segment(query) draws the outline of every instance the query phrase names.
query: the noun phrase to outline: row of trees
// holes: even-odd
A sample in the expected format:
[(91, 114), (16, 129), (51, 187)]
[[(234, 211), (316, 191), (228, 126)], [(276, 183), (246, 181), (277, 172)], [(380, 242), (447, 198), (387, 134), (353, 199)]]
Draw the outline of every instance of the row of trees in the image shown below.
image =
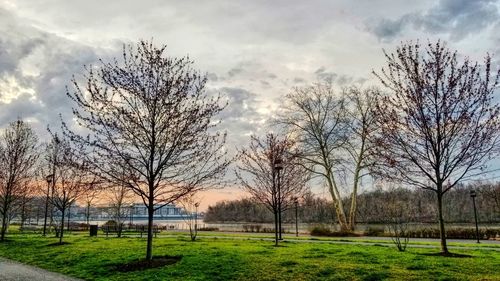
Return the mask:
[[(436, 222), (437, 215), (435, 194), (421, 189), (396, 188), (388, 189), (379, 188), (361, 193), (358, 197), (356, 223), (371, 224), (385, 224), (391, 217), (391, 213), (387, 210), (395, 207), (389, 205), (403, 206), (407, 215), (403, 216), (406, 222), (427, 223), (432, 223)], [(488, 224), (500, 222), (500, 207), (498, 199), (500, 195), (500, 183), (475, 183), (460, 186), (450, 191), (443, 201), (444, 217), (447, 222), (454, 223), (470, 223), (474, 221), (473, 205), (470, 196), (470, 190), (477, 190), (478, 197), (476, 201), (479, 221)], [(204, 221), (213, 223), (236, 222), (269, 223), (273, 222), (273, 215), (262, 204), (249, 198), (239, 200), (223, 201), (210, 206), (205, 214)], [(298, 218), (300, 223), (321, 223), (328, 224), (337, 219), (331, 201), (307, 193), (298, 200)], [(293, 208), (283, 212), (283, 222), (295, 222), (295, 210)], [(350, 197), (343, 197), (344, 207), (349, 210)]]
[[(393, 184), (416, 187), (434, 192), (441, 239), (441, 253), (448, 254), (444, 219), (443, 202), (444, 195), (463, 181), (485, 173), (488, 161), (498, 156), (500, 135), (500, 106), (494, 100), (499, 81), (500, 73), (491, 71), (491, 58), (487, 55), (483, 66), (466, 58), (460, 61), (457, 55), (439, 41), (434, 44), (429, 43), (423, 51), (419, 43), (404, 43), (393, 53), (385, 53), (387, 64), (380, 72), (373, 72), (384, 87), (384, 91), (375, 88), (361, 89), (354, 87), (347, 87), (339, 93), (335, 92), (331, 84), (323, 83), (297, 88), (286, 96), (284, 109), (278, 113), (275, 122), (276, 128), (284, 132), (283, 141), (293, 140), (294, 149), (284, 150), (277, 158), (288, 157), (291, 165), (307, 171), (311, 177), (320, 179), (328, 188), (340, 227), (343, 232), (354, 230), (356, 220), (358, 191), (363, 177), (369, 175), (371, 181), (382, 181)], [(272, 140), (281, 138), (269, 134), (266, 143), (253, 136), (250, 146), (251, 154), (244, 150), (240, 154), (241, 165), (236, 172), (246, 172), (246, 177), (238, 176), (242, 185), (259, 202), (269, 205), (280, 189), (275, 190), (276, 156), (272, 156), (279, 142)], [(341, 187), (350, 196), (349, 209), (345, 209)], [(261, 164), (250, 166), (250, 162), (257, 163), (255, 159), (263, 159)], [(296, 179), (294, 173), (289, 175), (290, 179)], [(281, 188), (292, 188), (285, 185)]]
[[(485, 172), (486, 163), (499, 153), (499, 105), (493, 100), (500, 74), (491, 72), (491, 58), (486, 56), (484, 66), (459, 57), (440, 42), (429, 44), (422, 52), (421, 44), (403, 43), (393, 54), (386, 53), (387, 65), (379, 72), (374, 72), (385, 89), (348, 87), (337, 93), (331, 84), (323, 83), (296, 88), (286, 96), (284, 109), (279, 111), (275, 119), (275, 130), (281, 133), (270, 133), (263, 137), (252, 136), (250, 145), (239, 150), (235, 172), (241, 186), (273, 212), (277, 231), (281, 223), (281, 213), (298, 197), (306, 191), (305, 184), (311, 179), (325, 184), (330, 194), (337, 221), (342, 231), (352, 231), (355, 227), (360, 183), (369, 175), (370, 179), (423, 188), (435, 192), (441, 236), (441, 252), (447, 254), (443, 212), (443, 196), (462, 181)], [(224, 146), (226, 134), (217, 130), (217, 116), (225, 107), (218, 96), (211, 96), (205, 91), (206, 77), (192, 68), (193, 63), (188, 57), (174, 58), (165, 55), (165, 46), (156, 47), (150, 42), (141, 41), (135, 46), (124, 47), (122, 59), (87, 67), (83, 83), (75, 79), (67, 95), (74, 103), (73, 115), (76, 125), (62, 121), (62, 137), (52, 134), (51, 170), (44, 173), (52, 184), (47, 190), (47, 197), (62, 213), (81, 194), (80, 190), (93, 188), (95, 180), (106, 186), (118, 186), (128, 190), (141, 199), (148, 210), (148, 233), (146, 259), (152, 259), (153, 212), (164, 205), (184, 198), (200, 190), (218, 186), (231, 161)], [(20, 197), (26, 172), (15, 178), (8, 172), (2, 175), (3, 226), (13, 199)], [(30, 167), (30, 157), (23, 157), (22, 166)], [(350, 197), (347, 209), (343, 200), (346, 194)], [(67, 191), (57, 193), (57, 187)]]
[[(144, 203), (148, 210), (148, 233), (146, 259), (152, 259), (153, 221), (153, 212), (165, 205), (181, 199), (200, 190), (212, 187), (219, 182), (229, 163), (224, 148), (225, 134), (216, 130), (217, 121), (215, 117), (225, 106), (218, 97), (209, 97), (204, 90), (207, 79), (192, 68), (192, 61), (187, 58), (172, 58), (165, 56), (165, 46), (158, 48), (148, 42), (142, 41), (135, 46), (124, 47), (123, 60), (110, 63), (102, 62), (99, 67), (88, 66), (84, 82), (73, 81), (73, 89), (66, 94), (73, 100), (75, 106), (73, 111), (76, 127), (61, 120), (62, 136), (52, 133), (52, 140), (47, 147), (46, 165), (41, 165), (38, 174), (31, 169), (40, 151), (34, 142), (26, 146), (19, 140), (11, 151), (4, 153), (8, 156), (27, 146), (34, 157), (14, 158), (11, 163), (20, 163), (29, 168), (29, 172), (20, 171), (21, 167), (14, 169), (15, 176), (2, 175), (2, 191), (0, 197), (2, 205), (2, 238), (6, 230), (13, 200), (23, 197), (25, 177), (35, 183), (47, 182), (47, 208), (54, 205), (62, 214), (62, 222), (66, 210), (75, 200), (84, 198), (88, 208), (98, 196), (93, 191), (99, 187), (114, 188), (118, 197), (115, 201), (120, 205), (127, 192), (132, 193)], [(19, 120), (28, 131), (33, 133), (26, 124)], [(62, 242), (63, 221), (59, 236)]]

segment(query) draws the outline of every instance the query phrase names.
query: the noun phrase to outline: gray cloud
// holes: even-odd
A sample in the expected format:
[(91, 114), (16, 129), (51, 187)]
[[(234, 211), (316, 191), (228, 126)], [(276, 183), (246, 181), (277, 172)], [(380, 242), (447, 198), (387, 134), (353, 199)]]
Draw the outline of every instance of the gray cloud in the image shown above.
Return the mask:
[(222, 119), (221, 128), (232, 133), (228, 136), (228, 146), (233, 148), (238, 147), (247, 143), (249, 139), (249, 135), (258, 133), (258, 132), (263, 129), (261, 122), (268, 117), (259, 112), (260, 103), (257, 99), (258, 95), (243, 88), (229, 87), (224, 87), (220, 89), (221, 94), (227, 98), (228, 105), (219, 117)]
[(233, 68), (228, 71), (228, 75), (229, 77), (233, 77), (243, 72), (243, 69), (242, 68), (236, 67), (237, 68)]
[[(342, 74), (338, 74), (332, 71), (328, 71), (326, 67), (322, 66), (314, 72), (318, 80), (323, 81), (330, 83), (332, 83), (337, 86), (343, 87), (349, 84), (361, 84), (365, 82), (367, 80), (364, 78), (357, 78), (354, 76)], [(305, 82), (301, 80), (296, 78), (294, 80), (295, 83), (298, 83)]]
[(405, 14), (395, 19), (389, 19), (385, 18), (375, 21), (366, 22), (367, 29), (377, 36), (382, 41), (391, 41), (401, 35), (410, 28), (434, 34), (444, 34), (448, 35), (450, 40), (460, 40), (471, 34), (476, 33), (499, 22), (500, 15), (497, 0), (440, 0), (436, 5), (425, 11), (415, 12)]
[[(0, 40), (0, 95), (4, 98), (11, 96), (10, 101), (1, 103), (2, 111), (0, 118), (0, 126), (4, 126), (19, 117), (25, 119), (31, 120), (37, 132), (43, 135), (48, 124), (55, 129), (60, 126), (60, 113), (67, 121), (71, 116), (71, 104), (70, 99), (66, 97), (66, 85), (70, 85), (72, 76), (81, 77), (83, 66), (97, 62), (98, 57), (108, 55), (104, 51), (77, 43), (40, 30), (29, 25), (8, 12), (0, 9), (0, 32), (3, 36)], [(13, 91), (6, 81), (14, 81), (17, 87)]]

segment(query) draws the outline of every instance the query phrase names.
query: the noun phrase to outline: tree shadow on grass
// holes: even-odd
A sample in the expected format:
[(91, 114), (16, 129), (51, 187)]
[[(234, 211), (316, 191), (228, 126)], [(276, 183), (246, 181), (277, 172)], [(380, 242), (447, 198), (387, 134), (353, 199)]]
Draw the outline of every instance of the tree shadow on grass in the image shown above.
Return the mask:
[(473, 256), (465, 254), (449, 253), (422, 253), (419, 255), (430, 256), (439, 256), (444, 257), (461, 258), (472, 258)]
[(73, 243), (68, 242), (64, 242), (64, 240), (62, 243), (58, 242), (48, 244), (45, 246), (51, 247), (56, 246), (60, 246), (72, 244)]
[(137, 271), (161, 267), (174, 264), (178, 262), (182, 259), (182, 256), (171, 256), (167, 255), (165, 256), (156, 256), (151, 260), (141, 259), (121, 264), (116, 264), (112, 265), (113, 269), (120, 272), (126, 272)]

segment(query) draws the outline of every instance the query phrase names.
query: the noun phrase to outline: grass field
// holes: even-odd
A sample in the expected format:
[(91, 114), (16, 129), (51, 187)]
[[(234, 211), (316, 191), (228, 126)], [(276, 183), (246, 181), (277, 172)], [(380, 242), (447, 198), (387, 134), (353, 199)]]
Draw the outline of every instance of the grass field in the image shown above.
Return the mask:
[(488, 250), (456, 250), (452, 252), (470, 255), (471, 257), (459, 258), (432, 256), (426, 255), (438, 252), (436, 249), (425, 249), (411, 248), (400, 254), (394, 247), (375, 246), (285, 242), (277, 249), (270, 241), (220, 239), (204, 237), (195, 242), (191, 242), (185, 237), (162, 237), (154, 240), (154, 254), (158, 256), (169, 255), (179, 255), (183, 258), (176, 264), (156, 269), (123, 273), (116, 270), (115, 265), (143, 258), (145, 249), (145, 238), (90, 238), (80, 234), (69, 235), (64, 239), (71, 244), (56, 246), (50, 246), (57, 238), (43, 238), (35, 234), (17, 234), (9, 236), (10, 241), (0, 244), (0, 256), (83, 279), (90, 280), (386, 280), (500, 280), (500, 252)]

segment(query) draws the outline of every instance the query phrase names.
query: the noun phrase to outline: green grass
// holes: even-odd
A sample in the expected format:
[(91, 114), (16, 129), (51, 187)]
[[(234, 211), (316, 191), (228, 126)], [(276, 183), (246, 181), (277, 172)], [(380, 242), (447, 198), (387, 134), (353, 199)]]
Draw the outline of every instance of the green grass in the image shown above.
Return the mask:
[(176, 264), (161, 268), (135, 272), (121, 273), (114, 270), (116, 264), (127, 262), (142, 258), (145, 253), (145, 238), (90, 238), (80, 234), (69, 235), (64, 239), (71, 244), (59, 246), (46, 246), (57, 241), (55, 238), (43, 238), (38, 235), (26, 234), (9, 235), (9, 242), (0, 243), (0, 256), (37, 266), (87, 280), (383, 280), (500, 280), (500, 252), (489, 250), (456, 250), (452, 252), (471, 255), (471, 258), (455, 258), (424, 255), (431, 253), (437, 253), (437, 249), (422, 249), (412, 248), (403, 253), (397, 252), (396, 248), (380, 246), (283, 242), (280, 247), (274, 247), (272, 242), (267, 241), (236, 239), (218, 239), (201, 236), (198, 242), (190, 242), (186, 237), (161, 237), (154, 240), (154, 255), (182, 255), (182, 260)]
[[(370, 239), (363, 237), (359, 237), (355, 238), (351, 237), (330, 237), (308, 236), (301, 236), (297, 237), (293, 234), (286, 234), (283, 238), (293, 240), (308, 240), (331, 241), (336, 241), (360, 243), (372, 243), (393, 245), (393, 243), (390, 239), (390, 237), (382, 237), (384, 238), (388, 238), (387, 240), (375, 239)], [(214, 232), (199, 232), (198, 237), (211, 237), (215, 236), (226, 237), (236, 237), (240, 238), (257, 237), (269, 238), (274, 239), (274, 233), (248, 233), (244, 232), (240, 233)], [(478, 244), (474, 242), (476, 240), (469, 240), (472, 241), (468, 243), (460, 242), (447, 242), (448, 246), (467, 247), (477, 247), (496, 248), (500, 248), (500, 243), (498, 244), (482, 243)], [(441, 242), (433, 241), (423, 241), (415, 239), (410, 239), (409, 244), (414, 245), (427, 245), (439, 247)], [(170, 236), (174, 235), (179, 236), (190, 236), (185, 232), (173, 232), (166, 234)]]

